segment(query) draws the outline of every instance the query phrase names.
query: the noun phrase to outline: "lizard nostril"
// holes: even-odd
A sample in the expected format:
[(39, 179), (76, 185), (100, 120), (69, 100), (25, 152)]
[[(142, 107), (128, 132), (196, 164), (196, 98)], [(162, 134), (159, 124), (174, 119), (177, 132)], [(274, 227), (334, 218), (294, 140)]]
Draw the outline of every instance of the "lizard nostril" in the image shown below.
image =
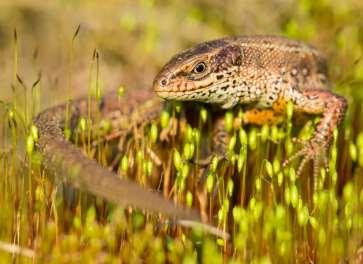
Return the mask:
[(162, 86), (166, 86), (167, 84), (168, 83), (166, 78), (164, 78), (160, 80), (160, 85)]

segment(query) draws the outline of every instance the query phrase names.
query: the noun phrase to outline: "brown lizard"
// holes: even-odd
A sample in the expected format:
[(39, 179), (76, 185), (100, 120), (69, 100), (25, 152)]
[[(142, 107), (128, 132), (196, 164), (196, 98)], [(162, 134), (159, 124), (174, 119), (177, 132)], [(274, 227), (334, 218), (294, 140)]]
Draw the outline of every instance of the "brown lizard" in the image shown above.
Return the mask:
[(303, 157), (298, 170), (298, 175), (309, 160), (314, 160), (314, 174), (315, 176), (322, 160), (326, 160), (327, 154), (326, 152), (332, 140), (333, 130), (342, 122), (348, 104), (344, 98), (328, 90), (327, 64), (324, 55), (314, 48), (304, 43), (277, 36), (243, 36), (239, 37), (229, 37), (202, 43), (175, 56), (165, 65), (155, 79), (153, 84), (154, 90), (160, 97), (170, 100), (197, 101), (216, 104), (226, 109), (239, 104), (245, 104), (251, 107), (243, 115), (244, 123), (260, 124), (280, 122), (284, 106), (289, 101), (293, 102), (295, 112), (299, 112), (311, 114), (321, 114), (322, 117), (312, 138), (304, 144), (303, 148), (285, 161), (284, 165), (299, 157)]
[[(322, 118), (314, 135), (301, 150), (287, 161), (304, 155), (299, 171), (309, 159), (313, 159), (317, 167), (321, 156), (323, 156), (331, 141), (333, 131), (343, 118), (347, 104), (345, 99), (329, 91), (325, 58), (319, 51), (305, 44), (279, 37), (267, 36), (251, 36), (249, 37), (232, 37), (203, 43), (176, 56), (167, 63), (156, 77), (153, 86), (159, 96), (166, 99), (197, 101), (220, 104), (224, 108), (230, 108), (238, 104), (250, 104), (252, 108), (244, 113), (244, 122), (258, 124), (278, 122), (281, 113), (281, 103), (292, 101), (296, 111), (314, 114), (322, 114)], [(65, 139), (63, 131), (65, 120), (66, 104), (43, 111), (35, 120), (40, 136), (37, 147), (44, 154), (46, 168), (63, 178), (76, 187), (82, 187), (94, 194), (115, 202), (161, 213), (181, 219), (198, 219), (197, 215), (192, 211), (176, 206), (171, 202), (163, 199), (161, 195), (145, 190), (135, 183), (121, 179), (85, 156), (80, 150)], [(71, 103), (71, 120), (75, 121), (81, 116), (87, 116), (88, 109), (98, 109), (103, 116), (113, 116), (120, 121), (119, 125), (126, 129), (132, 118), (136, 118), (137, 122), (141, 123), (151, 119), (157, 117), (163, 104), (149, 92), (135, 91), (125, 96), (120, 102), (115, 94), (105, 96), (101, 102), (93, 100), (88, 107), (86, 98)]]

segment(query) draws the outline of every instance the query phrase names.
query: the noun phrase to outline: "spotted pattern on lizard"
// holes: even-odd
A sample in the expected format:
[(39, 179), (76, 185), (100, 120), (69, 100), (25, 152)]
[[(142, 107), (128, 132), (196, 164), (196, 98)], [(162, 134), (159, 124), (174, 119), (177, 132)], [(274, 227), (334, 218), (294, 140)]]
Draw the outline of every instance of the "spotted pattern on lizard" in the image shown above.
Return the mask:
[[(342, 97), (329, 91), (326, 57), (313, 47), (304, 43), (277, 36), (242, 36), (240, 37), (229, 37), (202, 43), (175, 56), (164, 66), (156, 77), (153, 84), (154, 91), (162, 98), (170, 100), (197, 101), (218, 104), (223, 108), (227, 109), (239, 104), (251, 105), (252, 110), (247, 111), (247, 116), (251, 116), (245, 123), (263, 124), (267, 113), (279, 115), (275, 110), (274, 105), (278, 102), (293, 102), (295, 112), (323, 115), (313, 136), (296, 154), (288, 158), (285, 165), (297, 157), (303, 157), (298, 172), (299, 174), (307, 161), (313, 160), (316, 175), (322, 158), (326, 159), (326, 152), (331, 142), (334, 129), (341, 123), (347, 108), (347, 101)], [(250, 113), (257, 109), (264, 109), (259, 116)], [(269, 118), (270, 122), (281, 118)]]

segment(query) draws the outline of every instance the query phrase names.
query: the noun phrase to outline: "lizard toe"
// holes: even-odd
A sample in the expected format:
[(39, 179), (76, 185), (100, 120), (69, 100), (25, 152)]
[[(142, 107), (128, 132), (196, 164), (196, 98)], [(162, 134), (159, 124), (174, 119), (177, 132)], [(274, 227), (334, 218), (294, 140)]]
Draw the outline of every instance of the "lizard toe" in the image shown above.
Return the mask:
[(327, 168), (327, 163), (328, 163), (326, 155), (326, 146), (322, 145), (317, 142), (313, 140), (303, 141), (299, 139), (295, 139), (296, 142), (303, 144), (302, 148), (290, 157), (285, 160), (283, 164), (283, 168), (287, 166), (293, 161), (301, 157), (302, 159), (298, 168), (297, 172), (297, 176), (300, 176), (307, 163), (312, 160), (313, 162), (313, 174), (314, 178), (316, 178), (323, 163), (324, 168)]

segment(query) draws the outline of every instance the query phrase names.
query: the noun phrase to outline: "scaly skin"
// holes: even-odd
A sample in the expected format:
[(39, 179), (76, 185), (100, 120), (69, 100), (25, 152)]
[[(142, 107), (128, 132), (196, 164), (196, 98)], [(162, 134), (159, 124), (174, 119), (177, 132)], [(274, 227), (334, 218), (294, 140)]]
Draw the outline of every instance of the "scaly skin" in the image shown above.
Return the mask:
[(219, 104), (223, 108), (227, 109), (239, 104), (248, 104), (250, 108), (244, 115), (244, 122), (258, 124), (281, 122), (282, 114), (281, 107), (289, 101), (293, 102), (295, 112), (301, 112), (311, 114), (320, 114), (322, 117), (312, 138), (294, 155), (285, 161), (285, 165), (298, 157), (303, 157), (298, 172), (299, 174), (308, 160), (314, 160), (314, 174), (316, 174), (322, 160), (326, 158), (326, 152), (332, 139), (333, 131), (341, 122), (346, 111), (347, 104), (344, 98), (328, 90), (327, 66), (325, 58), (318, 50), (303, 43), (276, 36), (244, 36), (224, 38), (200, 44), (181, 53), (172, 58), (162, 69), (155, 79), (153, 84), (154, 90), (160, 97), (170, 100), (199, 101), (208, 103)]
[[(313, 159), (317, 169), (321, 157), (326, 157), (326, 151), (331, 141), (333, 132), (343, 119), (347, 104), (344, 98), (334, 94), (328, 90), (326, 63), (323, 55), (313, 48), (305, 44), (279, 37), (267, 36), (252, 36), (221, 39), (201, 44), (178, 55), (165, 65), (154, 81), (153, 88), (159, 96), (166, 99), (197, 101), (219, 104), (224, 108), (230, 108), (238, 104), (247, 104), (251, 108), (244, 113), (244, 122), (257, 124), (276, 123), (282, 120), (283, 105), (290, 100), (294, 103), (295, 111), (313, 114), (321, 114), (322, 118), (313, 137), (288, 162), (297, 157), (303, 156), (299, 172), (308, 160)], [(95, 161), (88, 159), (80, 150), (65, 139), (63, 130), (65, 123), (66, 105), (62, 105), (43, 111), (34, 121), (39, 130), (38, 150), (43, 154), (46, 169), (76, 187), (80, 187), (107, 200), (156, 212), (181, 219), (196, 220), (200, 218), (192, 211), (179, 207), (164, 199), (159, 194), (143, 189), (135, 183), (121, 179), (111, 172), (103, 168)], [(133, 125), (140, 125), (157, 117), (163, 104), (149, 92), (135, 91), (120, 99), (114, 94), (106, 95), (100, 103), (93, 100), (87, 107), (87, 99), (81, 99), (70, 104), (72, 125), (82, 116), (87, 116), (88, 109), (98, 112), (105, 117), (112, 118), (116, 127), (124, 133), (130, 133)], [(224, 130), (216, 136), (218, 141), (216, 145), (221, 145), (227, 138)], [(223, 125), (219, 120), (216, 124), (217, 132)]]
[[(145, 189), (133, 182), (123, 179), (102, 167), (95, 161), (88, 158), (75, 146), (64, 138), (64, 131), (66, 112), (66, 103), (46, 110), (38, 115), (34, 121), (39, 131), (39, 139), (37, 143), (37, 148), (43, 155), (43, 163), (47, 171), (77, 188), (83, 189), (108, 200), (123, 205), (128, 205), (158, 213), (162, 213), (168, 216), (186, 220), (199, 220), (197, 213), (188, 209), (176, 205), (171, 201), (165, 200), (160, 194)], [(71, 124), (77, 124), (80, 117), (87, 117), (89, 109), (94, 113), (99, 112), (102, 117), (113, 120), (113, 129), (119, 131), (123, 131), (124, 134), (131, 133), (133, 127), (147, 123), (158, 117), (163, 105), (159, 98), (152, 96), (151, 92), (139, 91), (135, 91), (125, 95), (120, 99), (116, 94), (112, 93), (105, 96), (99, 103), (94, 99), (90, 101), (90, 106), (87, 98), (76, 100), (70, 104), (70, 116)]]

